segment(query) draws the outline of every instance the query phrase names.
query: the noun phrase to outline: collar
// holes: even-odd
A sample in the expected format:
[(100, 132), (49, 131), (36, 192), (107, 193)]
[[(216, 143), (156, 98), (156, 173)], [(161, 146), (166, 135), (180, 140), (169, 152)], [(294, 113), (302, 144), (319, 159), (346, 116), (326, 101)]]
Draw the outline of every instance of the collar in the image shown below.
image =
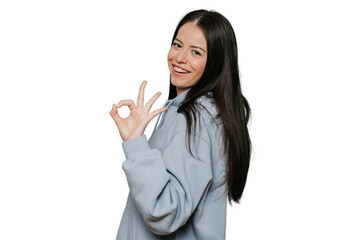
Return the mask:
[(186, 97), (190, 89), (190, 88), (188, 89), (179, 95), (174, 98), (170, 100), (167, 100), (164, 106), (170, 106), (179, 107), (182, 103)]
[[(169, 101), (168, 99), (164, 105), (165, 106), (171, 107), (170, 106), (176, 107), (178, 108), (182, 103), (187, 95), (187, 94), (190, 89), (188, 89), (176, 97), (170, 100)], [(163, 117), (167, 111), (161, 113), (160, 114), (157, 119), (152, 135), (153, 135), (158, 128), (159, 127), (161, 126), (164, 119), (164, 117)], [(160, 125), (159, 123), (160, 117), (161, 119)]]

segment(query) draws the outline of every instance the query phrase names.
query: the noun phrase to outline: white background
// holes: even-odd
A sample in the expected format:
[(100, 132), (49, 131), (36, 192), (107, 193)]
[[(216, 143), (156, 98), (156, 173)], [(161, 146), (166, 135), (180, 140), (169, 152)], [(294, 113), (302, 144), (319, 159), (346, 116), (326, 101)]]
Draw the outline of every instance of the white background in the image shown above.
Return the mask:
[[(198, 8), (215, 9), (227, 17), (234, 27), (237, 36), (243, 92), (250, 102), (253, 113), (250, 129), (254, 150), (248, 181), (241, 203), (228, 208), (227, 240), (292, 239), (360, 239), (359, 148), (360, 123), (359, 104), (360, 59), (359, 10), (356, 1), (322, 1), (318, 0), (282, 1), (236, 1), (165, 1), (161, 3), (150, 1), (114, 1), (100, 0), (24, 1), (9, 0), (0, 2), (0, 191), (0, 239), (73, 240), (114, 240), (128, 193), (126, 179), (121, 168), (124, 157), (121, 146), (121, 139), (109, 113), (112, 104), (127, 98), (135, 99), (141, 82), (147, 79), (146, 99), (158, 91), (164, 93), (153, 108), (159, 108), (167, 99), (169, 75), (166, 58), (173, 32), (178, 22), (185, 13)], [(145, 133), (149, 136), (154, 125), (153, 120)]]

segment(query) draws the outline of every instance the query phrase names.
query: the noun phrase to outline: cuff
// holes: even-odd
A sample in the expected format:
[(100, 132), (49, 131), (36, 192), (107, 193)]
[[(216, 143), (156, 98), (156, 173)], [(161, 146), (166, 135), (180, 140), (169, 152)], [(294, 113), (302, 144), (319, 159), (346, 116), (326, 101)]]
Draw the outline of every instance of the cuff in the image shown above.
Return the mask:
[(145, 133), (144, 135), (137, 137), (133, 139), (122, 142), (122, 145), (123, 149), (126, 159), (128, 159), (132, 158), (138, 153), (145, 150), (151, 150), (150, 146), (149, 145)]

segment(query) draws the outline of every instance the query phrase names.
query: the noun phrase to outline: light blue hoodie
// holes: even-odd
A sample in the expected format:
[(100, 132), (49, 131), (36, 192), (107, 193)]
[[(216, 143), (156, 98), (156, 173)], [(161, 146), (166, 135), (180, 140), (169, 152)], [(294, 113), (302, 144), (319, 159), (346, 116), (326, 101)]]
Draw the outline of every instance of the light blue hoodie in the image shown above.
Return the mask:
[(176, 112), (189, 91), (189, 89), (175, 98), (166, 102), (167, 111), (160, 115), (151, 138), (147, 141), (145, 134), (136, 138), (122, 143), (123, 148), (126, 158), (122, 166), (127, 178), (130, 191), (117, 236), (117, 240), (157, 240), (161, 239), (184, 240), (225, 240), (226, 213), (227, 199), (225, 155), (223, 154), (222, 125), (213, 118), (217, 113), (215, 105), (207, 98), (203, 96), (198, 100), (207, 110), (201, 109), (197, 118), (196, 130), (191, 136), (191, 148), (193, 155), (188, 151), (186, 121), (185, 115)]

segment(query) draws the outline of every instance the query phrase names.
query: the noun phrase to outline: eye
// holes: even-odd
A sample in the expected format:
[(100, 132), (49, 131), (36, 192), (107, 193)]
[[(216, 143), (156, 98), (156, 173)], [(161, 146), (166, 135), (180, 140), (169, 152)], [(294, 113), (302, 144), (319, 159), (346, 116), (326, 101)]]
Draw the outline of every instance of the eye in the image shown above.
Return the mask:
[(195, 50), (191, 51), (196, 55), (201, 56), (201, 53), (199, 51)]
[(179, 43), (175, 42), (172, 44), (175, 48), (181, 48), (181, 45)]

